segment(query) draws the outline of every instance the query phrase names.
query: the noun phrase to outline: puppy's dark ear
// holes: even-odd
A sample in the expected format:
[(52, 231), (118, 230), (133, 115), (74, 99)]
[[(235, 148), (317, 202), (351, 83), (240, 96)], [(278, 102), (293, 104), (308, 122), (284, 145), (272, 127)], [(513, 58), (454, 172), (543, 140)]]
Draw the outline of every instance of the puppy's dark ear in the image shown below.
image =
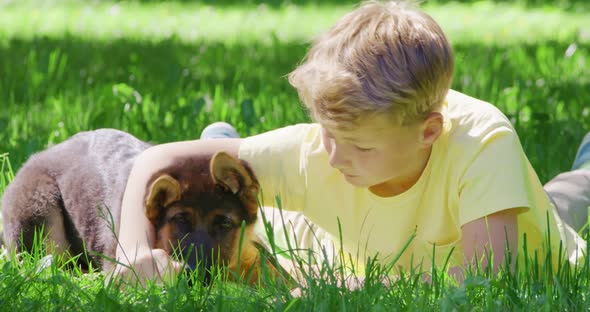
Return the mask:
[(159, 215), (162, 211), (160, 211), (162, 207), (166, 207), (175, 201), (179, 200), (181, 195), (181, 190), (180, 185), (176, 179), (168, 175), (160, 175), (149, 187), (145, 203), (145, 213), (149, 220), (153, 223), (158, 219)]
[(210, 165), (210, 169), (214, 182), (223, 186), (234, 194), (238, 195), (240, 199), (247, 207), (250, 214), (256, 214), (258, 207), (256, 199), (260, 187), (258, 182), (251, 169), (244, 165), (239, 160), (224, 152), (218, 152), (211, 158)]

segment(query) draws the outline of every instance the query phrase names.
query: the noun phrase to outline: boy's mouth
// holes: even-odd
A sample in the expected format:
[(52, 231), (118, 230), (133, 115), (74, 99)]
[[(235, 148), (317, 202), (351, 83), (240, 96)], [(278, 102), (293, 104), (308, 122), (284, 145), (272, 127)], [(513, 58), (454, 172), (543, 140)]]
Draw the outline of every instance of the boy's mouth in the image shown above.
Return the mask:
[(346, 172), (340, 171), (341, 173), (342, 174), (347, 177), (354, 178), (359, 176), (357, 175), (350, 174)]

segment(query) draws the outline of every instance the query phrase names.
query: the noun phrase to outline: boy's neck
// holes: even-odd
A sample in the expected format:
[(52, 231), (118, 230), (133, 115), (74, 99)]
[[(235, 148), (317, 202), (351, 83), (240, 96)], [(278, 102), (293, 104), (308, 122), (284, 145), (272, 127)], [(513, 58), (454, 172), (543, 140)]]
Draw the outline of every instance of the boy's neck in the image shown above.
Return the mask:
[(369, 187), (369, 191), (376, 195), (380, 197), (391, 197), (399, 195), (405, 192), (417, 183), (421, 176), (427, 166), (432, 150), (432, 146), (431, 146), (418, 156), (423, 160), (419, 162), (415, 169), (411, 170), (407, 175), (400, 177), (394, 179), (380, 184), (374, 185)]

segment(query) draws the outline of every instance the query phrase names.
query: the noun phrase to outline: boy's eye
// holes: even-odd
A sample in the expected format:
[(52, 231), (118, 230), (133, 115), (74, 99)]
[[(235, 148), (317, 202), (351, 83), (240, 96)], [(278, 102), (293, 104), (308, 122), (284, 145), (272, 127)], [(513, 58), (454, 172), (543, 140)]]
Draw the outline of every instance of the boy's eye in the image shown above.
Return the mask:
[(363, 152), (369, 152), (374, 150), (374, 148), (366, 148), (360, 147), (355, 145), (355, 147), (358, 151)]

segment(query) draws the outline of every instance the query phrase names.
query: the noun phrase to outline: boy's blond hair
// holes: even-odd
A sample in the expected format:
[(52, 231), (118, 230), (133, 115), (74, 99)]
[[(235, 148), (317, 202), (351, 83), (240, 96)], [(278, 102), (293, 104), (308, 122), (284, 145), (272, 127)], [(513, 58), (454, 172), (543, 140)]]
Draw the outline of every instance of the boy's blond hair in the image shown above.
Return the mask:
[(404, 2), (391, 2), (381, 3), (372, 1), (366, 3), (340, 19), (331, 29), (316, 40), (301, 65), (289, 74), (289, 81), (297, 90), (301, 99), (310, 112), (314, 120), (340, 128), (353, 128), (364, 118), (387, 112), (395, 125), (407, 125), (423, 120), (429, 113), (438, 109), (443, 102), (451, 84), (454, 66), (452, 50), (440, 26), (429, 16)]

